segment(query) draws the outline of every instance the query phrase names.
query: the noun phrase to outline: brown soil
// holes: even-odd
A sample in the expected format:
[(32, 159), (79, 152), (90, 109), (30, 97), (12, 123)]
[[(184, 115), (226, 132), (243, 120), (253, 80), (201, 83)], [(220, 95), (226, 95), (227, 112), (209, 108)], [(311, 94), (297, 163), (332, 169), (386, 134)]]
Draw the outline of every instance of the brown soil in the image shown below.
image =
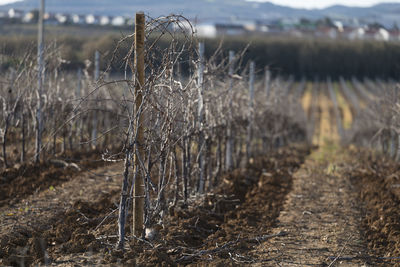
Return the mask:
[(362, 213), (360, 206), (355, 200), (357, 196), (353, 186), (343, 173), (348, 168), (346, 152), (325, 146), (324, 148), (316, 151), (308, 158), (300, 170), (294, 174), (293, 189), (289, 194), (283, 210), (278, 218), (279, 222), (274, 230), (275, 233), (285, 231), (287, 235), (272, 239), (259, 246), (258, 251), (262, 257), (273, 259), (273, 263), (267, 266), (375, 266), (376, 261), (366, 257), (368, 253), (366, 242), (360, 229), (360, 220)]
[(59, 266), (108, 265), (170, 266), (179, 265), (214, 266), (240, 266), (244, 265), (275, 266), (392, 266), (399, 265), (400, 230), (398, 208), (400, 192), (400, 166), (381, 156), (358, 150), (325, 146), (308, 156), (309, 149), (305, 147), (285, 148), (266, 157), (257, 158), (248, 166), (223, 175), (219, 186), (205, 196), (192, 196), (187, 208), (180, 205), (170, 208), (162, 229), (155, 229), (156, 239), (144, 242), (135, 241), (129, 238), (125, 252), (114, 250), (117, 239), (117, 208), (120, 192), (122, 163), (73, 174), (52, 189), (47, 188), (29, 195), (12, 205), (0, 207), (0, 265), (13, 266), (41, 264), (51, 264)]
[(291, 187), (291, 175), (300, 166), (308, 152), (307, 148), (299, 147), (279, 151), (267, 158), (258, 158), (248, 168), (236, 170), (232, 173), (224, 175), (222, 184), (203, 198), (193, 197), (187, 209), (179, 206), (170, 209), (170, 213), (165, 222), (164, 229), (160, 230), (157, 239), (152, 241), (152, 245), (130, 241), (129, 248), (125, 253), (115, 250), (117, 228), (115, 211), (119, 196), (120, 176), (114, 176), (123, 169), (120, 164), (95, 170), (108, 177), (94, 175), (92, 172), (83, 172), (78, 176), (56, 186), (54, 190), (46, 190), (29, 196), (14, 206), (0, 208), (1, 215), (0, 248), (0, 264), (9, 265), (52, 263), (57, 265), (116, 264), (136, 264), (150, 266), (158, 265), (195, 264), (200, 263), (208, 265), (211, 256), (213, 264), (232, 263), (231, 255), (248, 255), (248, 257), (257, 257), (253, 252), (253, 248), (266, 239), (274, 225), (281, 209), (286, 195)]
[(174, 252), (169, 255), (173, 261), (182, 264), (195, 264), (199, 261), (206, 265), (211, 263), (215, 265), (232, 263), (232, 255), (241, 255), (245, 258), (257, 258), (252, 249), (261, 241), (262, 237), (269, 234), (274, 226), (281, 210), (286, 196), (292, 186), (292, 174), (302, 163), (309, 150), (304, 148), (282, 150), (268, 158), (259, 158), (246, 169), (239, 169), (230, 174), (224, 175), (223, 184), (216, 189), (214, 194), (207, 195), (200, 205), (190, 210), (175, 209), (169, 220), (169, 227), (163, 230), (162, 234), (167, 242), (169, 250)]
[[(39, 164), (27, 164), (23, 165), (17, 164), (13, 167), (0, 171), (0, 207), (6, 205), (12, 205), (20, 201), (26, 197), (36, 192), (39, 192), (63, 183), (76, 176), (80, 171), (73, 168), (65, 168), (58, 166), (58, 167), (47, 161)], [(100, 159), (100, 153), (95, 151), (90, 152), (82, 153), (76, 152), (72, 154), (64, 155), (62, 158), (68, 163), (72, 162), (77, 164), (81, 170), (92, 169), (98, 167), (108, 165)]]
[(359, 160), (353, 162), (353, 167), (346, 173), (358, 190), (361, 202), (363, 205), (365, 214), (362, 221), (363, 230), (368, 242), (368, 247), (376, 259), (391, 266), (400, 266), (400, 215), (399, 211), (400, 201), (400, 164), (393, 161), (381, 155), (368, 152), (353, 151), (353, 157)]
[(18, 266), (52, 262), (59, 265), (58, 257), (67, 254), (78, 252), (83, 253), (97, 250), (105, 247), (100, 240), (94, 238), (94, 230), (101, 222), (106, 223), (110, 220), (115, 220), (115, 212), (117, 205), (120, 186), (120, 175), (122, 167), (119, 163), (111, 166), (103, 167), (94, 170), (81, 172), (72, 177), (67, 181), (54, 187), (28, 196), (14, 205), (0, 207), (0, 265), (9, 265)]
[(241, 266), (245, 265), (258, 266), (400, 266), (400, 216), (398, 210), (400, 199), (400, 165), (377, 154), (351, 148), (340, 148), (335, 113), (326, 95), (319, 88), (313, 96), (320, 100), (311, 106), (313, 119), (309, 128), (314, 129), (314, 143), (320, 145), (311, 152), (308, 147), (300, 146), (290, 147), (269, 153), (267, 157), (258, 157), (248, 166), (223, 175), (218, 186), (205, 195), (192, 195), (186, 207), (179, 203), (175, 206), (170, 206), (163, 225), (152, 228), (154, 239), (137, 241), (128, 235), (125, 251), (116, 250), (117, 236), (117, 209), (120, 195), (122, 163), (103, 166), (88, 155), (84, 156), (85, 161), (77, 161), (83, 171), (55, 167), (46, 163), (38, 166), (24, 166), (7, 170), (2, 173), (0, 192), (0, 265), (22, 266), (50, 264), (60, 266), (110, 265), (145, 266)]

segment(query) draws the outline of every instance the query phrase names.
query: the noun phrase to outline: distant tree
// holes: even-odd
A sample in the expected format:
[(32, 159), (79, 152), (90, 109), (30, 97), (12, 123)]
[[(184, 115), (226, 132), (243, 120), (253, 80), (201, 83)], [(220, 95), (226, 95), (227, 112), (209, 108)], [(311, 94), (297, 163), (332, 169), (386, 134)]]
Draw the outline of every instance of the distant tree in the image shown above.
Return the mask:
[(304, 26), (308, 26), (312, 24), (311, 20), (310, 20), (306, 18), (301, 18), (300, 21), (300, 25)]
[(394, 22), (394, 23), (391, 29), (393, 31), (397, 31), (395, 32), (399, 31), (399, 27), (397, 23), (398, 22)]
[(372, 29), (376, 29), (385, 28), (383, 25), (377, 22), (372, 23), (368, 24), (368, 28)]
[(325, 17), (325, 18), (317, 20), (316, 24), (317, 24), (318, 27), (335, 27), (335, 26), (333, 22), (330, 17)]
[(299, 28), (304, 29), (313, 29), (315, 26), (315, 22), (312, 21), (312, 20), (305, 18), (301, 18), (299, 24)]

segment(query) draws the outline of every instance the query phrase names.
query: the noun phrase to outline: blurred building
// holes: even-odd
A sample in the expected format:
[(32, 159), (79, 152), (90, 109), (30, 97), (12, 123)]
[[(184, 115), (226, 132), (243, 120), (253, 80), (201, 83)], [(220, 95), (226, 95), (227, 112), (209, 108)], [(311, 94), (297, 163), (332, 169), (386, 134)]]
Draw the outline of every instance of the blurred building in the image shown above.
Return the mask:
[(209, 38), (213, 38), (217, 37), (218, 33), (217, 28), (215, 25), (211, 24), (200, 24), (195, 27), (196, 29), (197, 35), (200, 37)]
[(111, 22), (111, 18), (108, 16), (101, 16), (99, 22), (101, 26), (105, 26), (110, 24)]
[(85, 23), (89, 25), (99, 24), (99, 17), (92, 14), (88, 14), (90, 15), (86, 15), (85, 18)]
[(35, 19), (35, 15), (33, 11), (25, 13), (22, 19), (22, 22), (25, 23), (34, 23)]
[(69, 22), (70, 20), (70, 16), (65, 14), (57, 13), (55, 16), (55, 18), (59, 24), (65, 24)]
[[(249, 19), (244, 19), (234, 16), (227, 18), (217, 18), (193, 22), (183, 21), (178, 25), (171, 26), (171, 30), (182, 30), (188, 32), (194, 30), (199, 37), (214, 38), (225, 35), (229, 36), (242, 35), (265, 35), (284, 36), (300, 38), (318, 38), (337, 39), (358, 40), (395, 41), (400, 41), (400, 31), (395, 24), (391, 28), (378, 23), (359, 19), (332, 19), (328, 17), (316, 19), (302, 18), (285, 18), (287, 17), (268, 19), (269, 18), (255, 20)], [(134, 26), (134, 17), (97, 15), (92, 14), (80, 15), (82, 14), (45, 13), (45, 23), (53, 25), (63, 25), (67, 24), (88, 25), (108, 26), (119, 27)], [(26, 12), (12, 8), (7, 11), (0, 12), (0, 24), (13, 23), (37, 23), (38, 10)]]
[(365, 39), (366, 30), (362, 27), (357, 27), (355, 28), (346, 28), (344, 31), (345, 37), (350, 40), (361, 40)]
[(73, 24), (84, 24), (85, 22), (85, 17), (82, 15), (77, 14), (73, 14), (72, 16), (71, 14), (71, 20)]
[(118, 27), (123, 26), (126, 24), (126, 19), (122, 16), (117, 16), (111, 19), (113, 20), (111, 22), (112, 26)]
[(8, 13), (8, 17), (11, 19), (22, 19), (24, 15), (24, 12), (21, 10), (19, 10), (12, 8), (10, 9), (9, 9)]

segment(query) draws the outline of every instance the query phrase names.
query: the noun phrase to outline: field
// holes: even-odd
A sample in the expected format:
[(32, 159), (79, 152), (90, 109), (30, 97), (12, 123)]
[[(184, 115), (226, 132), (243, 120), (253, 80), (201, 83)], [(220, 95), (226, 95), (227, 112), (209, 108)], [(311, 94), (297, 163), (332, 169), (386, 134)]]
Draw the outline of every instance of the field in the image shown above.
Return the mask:
[[(212, 55), (204, 53), (203, 44), (189, 38), (183, 44), (181, 36), (166, 47), (146, 43), (144, 59), (146, 64), (144, 85), (140, 80), (140, 53), (129, 53), (123, 62), (106, 62), (105, 66), (115, 64), (123, 67), (126, 75), (111, 73), (106, 66), (100, 71), (100, 59), (89, 62), (79, 70), (69, 71), (62, 68), (63, 58), (56, 43), (46, 47), (46, 68), (42, 96), (32, 87), (37, 77), (36, 58), (28, 51), (24, 57), (17, 57), (2, 75), (0, 84), (2, 151), (0, 175), (0, 265), (9, 266), (51, 265), (60, 266), (110, 265), (149, 266), (400, 266), (400, 247), (399, 124), (398, 83), (392, 79), (352, 78), (301, 79), (273, 74), (263, 66), (247, 60), (246, 51), (225, 51), (223, 46)], [(144, 228), (137, 233), (138, 213)], [(170, 24), (170, 19), (157, 23), (157, 28)], [(136, 192), (138, 183), (144, 188), (140, 194)], [(131, 51), (140, 49), (136, 40)], [(115, 49), (108, 56), (117, 54)]]
[[(249, 46), (243, 57), (244, 61), (254, 60), (258, 66), (268, 66), (275, 75), (286, 76), (293, 76), (298, 80), (305, 78), (311, 80), (316, 78), (325, 79), (329, 77), (338, 80), (341, 76), (350, 79), (354, 76), (360, 79), (366, 78), (377, 79), (390, 79), (399, 80), (400, 69), (398, 63), (400, 59), (400, 44), (396, 42), (355, 41), (339, 40), (334, 42), (322, 39), (310, 39), (270, 36), (266, 37), (254, 35), (244, 37), (226, 36), (214, 39), (205, 39), (206, 47), (205, 55), (210, 58), (223, 40), (225, 53), (231, 50), (240, 51)], [(64, 61), (62, 65), (64, 69), (72, 70), (84, 65), (86, 59), (92, 60), (95, 50), (100, 51), (105, 60), (101, 64), (104, 69), (111, 58), (111, 52), (122, 37), (129, 37), (121, 45), (117, 57), (122, 61), (133, 41), (131, 29), (117, 29), (102, 27), (47, 26), (46, 43), (57, 43)], [(13, 55), (23, 55), (27, 44), (35, 50), (36, 44), (37, 27), (32, 25), (0, 25), (0, 52), (8, 56)], [(165, 48), (169, 46), (171, 39), (168, 35), (157, 41), (159, 46)], [(112, 67), (112, 71), (119, 71), (120, 62), (116, 61)], [(157, 34), (148, 37), (150, 42), (158, 38)], [(7, 66), (13, 63), (6, 60), (4, 64)], [(182, 43), (184, 38), (180, 34), (181, 41)], [(2, 62), (0, 68), (4, 67)]]

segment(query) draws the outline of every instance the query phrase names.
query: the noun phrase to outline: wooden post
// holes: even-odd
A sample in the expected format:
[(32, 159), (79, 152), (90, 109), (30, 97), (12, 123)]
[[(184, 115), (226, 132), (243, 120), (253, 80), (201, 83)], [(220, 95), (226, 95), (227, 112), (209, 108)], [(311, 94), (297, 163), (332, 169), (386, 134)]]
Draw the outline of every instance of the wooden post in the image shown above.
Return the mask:
[(248, 117), (249, 123), (248, 121), (247, 138), (246, 148), (247, 158), (247, 162), (250, 162), (252, 155), (251, 142), (252, 144), (252, 128), (254, 113), (254, 90), (255, 70), (255, 65), (254, 61), (250, 61), (249, 80), (249, 119)]
[(283, 95), (286, 98), (284, 99), (288, 99), (289, 98), (289, 94), (291, 90), (294, 83), (294, 77), (291, 75), (288, 80), (284, 88)]
[(397, 134), (397, 142), (396, 155), (395, 160), (400, 161), (400, 134)]
[[(137, 173), (134, 188), (133, 218), (133, 234), (138, 237), (142, 237), (144, 233), (143, 229), (144, 215), (144, 183), (143, 174), (140, 169), (139, 155), (142, 161), (144, 158), (144, 132), (142, 126), (143, 116), (139, 113), (138, 116), (136, 127), (138, 131), (136, 146), (136, 151), (134, 155), (134, 161), (135, 173)], [(140, 112), (139, 110), (142, 104), (143, 90), (145, 83), (145, 62), (144, 57), (145, 27), (145, 17), (144, 13), (136, 13), (135, 32), (135, 66), (136, 74), (135, 97), (135, 113)]]
[(280, 76), (277, 76), (274, 81), (273, 92), (274, 90), (274, 97), (273, 101), (276, 103), (279, 103), (281, 99), (280, 99), (282, 95), (282, 81)]
[(77, 82), (76, 93), (75, 95), (77, 99), (80, 99), (82, 95), (81, 93), (82, 83), (82, 69), (80, 68), (78, 68), (77, 73)]
[(266, 67), (265, 72), (265, 79), (264, 84), (265, 82), (264, 88), (265, 86), (265, 91), (267, 99), (269, 98), (270, 90), (271, 73), (272, 72), (270, 72), (268, 67)]
[(198, 78), (198, 122), (199, 134), (198, 149), (199, 157), (198, 155), (199, 175), (199, 185), (198, 189), (199, 193), (204, 193), (205, 179), (205, 165), (204, 161), (205, 139), (203, 130), (204, 116), (204, 101), (203, 97), (204, 89), (203, 82), (204, 84), (204, 57), (205, 47), (203, 42), (199, 42), (199, 55)]
[[(78, 68), (77, 73), (77, 85), (75, 93), (76, 104), (81, 103), (82, 91), (82, 69), (80, 68)], [(77, 145), (80, 141), (78, 139), (82, 134), (82, 118), (79, 118), (79, 120), (76, 120), (74, 124), (75, 124), (75, 142)], [(76, 110), (75, 115), (79, 114), (78, 113), (78, 110)], [(74, 107), (77, 108), (77, 105)], [(71, 146), (71, 150), (73, 149)]]
[(301, 97), (302, 97), (304, 92), (306, 88), (306, 81), (304, 77), (303, 77), (299, 83), (295, 93), (295, 97), (296, 101), (301, 101)]
[(44, 24), (43, 22), (45, 6), (45, 0), (40, 0), (40, 4), (41, 4), (39, 12), (38, 31), (38, 51), (37, 55), (38, 73), (38, 98), (36, 118), (36, 134), (35, 153), (36, 151), (35, 158), (35, 162), (38, 163), (40, 162), (40, 156), (42, 141), (42, 96), (43, 92), (44, 60)]
[(130, 174), (129, 170), (131, 166), (131, 151), (127, 149), (125, 157), (124, 171), (123, 176), (122, 190), (121, 195), (119, 207), (118, 222), (118, 238), (117, 249), (124, 249), (125, 234), (125, 230), (127, 203), (127, 199), (129, 195), (128, 190), (128, 183)]
[(186, 138), (184, 140), (184, 148), (185, 152), (184, 154), (186, 157), (182, 160), (185, 162), (184, 167), (185, 165), (184, 182), (183, 192), (184, 196), (184, 201), (185, 205), (187, 204), (188, 194), (189, 194), (188, 189), (189, 184), (188, 183), (189, 176), (191, 173), (191, 143), (192, 141), (191, 136), (186, 136)]
[[(95, 110), (93, 113), (92, 124), (92, 135), (91, 133), (92, 147), (95, 148), (96, 148), (97, 142), (97, 134), (98, 118), (97, 113), (99, 113)], [(94, 75), (94, 80), (97, 86), (98, 80), (99, 82), (100, 70), (100, 55), (99, 51), (96, 50), (95, 52), (95, 56)]]
[(95, 62), (94, 79), (97, 83), (98, 82), (100, 75), (100, 54), (98, 50), (96, 50), (95, 53)]
[(23, 99), (20, 100), (21, 106), (21, 144), (21, 160), (20, 158), (21, 163), (25, 162), (26, 155), (25, 150), (26, 135), (25, 131), (26, 125), (25, 106), (24, 108), (25, 103), (24, 103)]
[(390, 145), (391, 143), (390, 152), (390, 157), (394, 159), (396, 158), (397, 148), (398, 144), (397, 143), (397, 134), (392, 128), (390, 131)]
[(233, 87), (233, 81), (234, 65), (234, 61), (235, 55), (234, 51), (229, 51), (229, 107), (228, 114), (227, 133), (226, 154), (226, 170), (232, 170), (233, 168), (233, 145), (234, 147), (232, 132), (232, 115)]

